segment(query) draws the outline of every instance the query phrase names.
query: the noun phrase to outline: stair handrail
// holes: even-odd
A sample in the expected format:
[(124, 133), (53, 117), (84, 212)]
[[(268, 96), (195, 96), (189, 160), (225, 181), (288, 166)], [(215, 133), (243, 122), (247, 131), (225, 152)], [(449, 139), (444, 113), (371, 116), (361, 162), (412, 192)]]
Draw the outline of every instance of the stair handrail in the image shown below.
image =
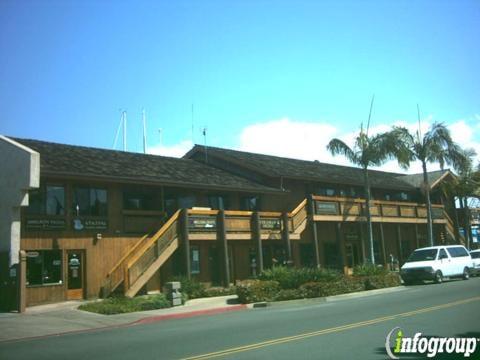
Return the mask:
[(154, 235), (145, 242), (141, 249), (137, 252), (133, 258), (129, 260), (127, 264), (127, 268), (130, 268), (149, 248), (157, 242), (157, 241), (169, 228), (178, 218), (181, 210), (177, 210), (167, 221)]

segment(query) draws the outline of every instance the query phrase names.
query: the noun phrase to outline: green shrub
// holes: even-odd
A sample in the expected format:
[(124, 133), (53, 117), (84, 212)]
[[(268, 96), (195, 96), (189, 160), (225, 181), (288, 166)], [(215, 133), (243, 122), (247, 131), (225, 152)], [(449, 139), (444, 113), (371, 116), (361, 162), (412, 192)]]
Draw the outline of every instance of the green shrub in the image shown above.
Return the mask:
[(365, 286), (366, 290), (378, 289), (390, 287), (400, 286), (401, 282), (400, 277), (397, 273), (389, 273), (382, 275), (370, 276), (365, 279)]
[(282, 289), (294, 289), (298, 288), (303, 284), (310, 282), (325, 281), (331, 281), (339, 279), (342, 275), (336, 270), (321, 268), (322, 269), (310, 268), (293, 268), (281, 266), (276, 266), (262, 272), (259, 276), (259, 280), (266, 280), (277, 281)]
[(181, 283), (181, 287), (180, 292), (186, 295), (188, 299), (202, 298), (206, 296), (206, 286), (202, 283), (194, 279), (189, 279), (185, 276), (177, 276), (168, 281), (177, 281)]
[(370, 264), (362, 264), (364, 265), (359, 265), (354, 267), (353, 271), (353, 275), (356, 276), (369, 276), (384, 275), (388, 274), (388, 270), (382, 266), (377, 266)]
[(81, 310), (103, 314), (107, 315), (125, 313), (140, 311), (151, 310), (170, 307), (170, 303), (163, 294), (157, 294), (153, 295), (148, 295), (131, 298), (123, 297), (112, 297), (100, 301), (84, 304), (78, 307)]
[(212, 297), (223, 296), (232, 295), (236, 294), (236, 286), (232, 286), (228, 288), (218, 287), (213, 287), (207, 288), (206, 287), (204, 296), (207, 297)]
[(305, 297), (304, 296), (300, 289), (283, 289), (279, 291), (278, 291), (274, 298), (275, 301), (293, 300), (296, 299), (302, 299)]
[(337, 280), (333, 281), (312, 282), (304, 284), (300, 287), (300, 291), (305, 298), (309, 298), (330, 296), (354, 292), (361, 291), (365, 290), (364, 282), (362, 278), (348, 277), (343, 277)]
[(236, 287), (236, 292), (240, 303), (250, 303), (264, 301), (271, 301), (275, 300), (275, 295), (279, 292), (280, 288), (278, 281), (247, 280), (238, 283)]

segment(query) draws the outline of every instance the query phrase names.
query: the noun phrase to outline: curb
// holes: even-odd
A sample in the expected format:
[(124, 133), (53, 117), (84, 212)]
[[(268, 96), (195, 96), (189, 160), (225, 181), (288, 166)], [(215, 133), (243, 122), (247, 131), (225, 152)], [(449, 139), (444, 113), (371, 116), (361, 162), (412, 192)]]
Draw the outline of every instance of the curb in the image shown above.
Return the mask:
[(146, 324), (157, 322), (163, 320), (187, 318), (205, 315), (212, 315), (229, 312), (237, 311), (247, 309), (247, 305), (242, 304), (240, 305), (234, 305), (226, 307), (216, 308), (201, 310), (197, 310), (186, 312), (180, 313), (159, 315), (148, 317), (134, 321), (129, 325)]
[(242, 310), (247, 309), (247, 305), (243, 304), (239, 305), (235, 305), (223, 307), (206, 309), (204, 310), (197, 310), (180, 313), (160, 315), (147, 317), (133, 321), (117, 324), (91, 328), (86, 329), (72, 330), (61, 332), (35, 336), (22, 337), (3, 340), (0, 340), (0, 343), (11, 343), (42, 339), (50, 337), (54, 337), (92, 332), (101, 331), (112, 329), (123, 328), (131, 326), (146, 324), (157, 322), (164, 320), (187, 318), (205, 315), (211, 315)]
[(332, 296), (312, 298), (297, 299), (291, 300), (268, 302), (260, 302), (248, 304), (249, 308), (260, 308), (293, 305), (297, 304), (302, 305), (307, 305), (311, 303), (330, 302), (337, 300), (343, 300), (355, 298), (359, 298), (383, 294), (394, 293), (392, 292), (402, 291), (408, 289), (403, 286), (395, 286), (397, 287), (392, 287), (380, 289), (368, 290), (357, 292), (342, 294)]

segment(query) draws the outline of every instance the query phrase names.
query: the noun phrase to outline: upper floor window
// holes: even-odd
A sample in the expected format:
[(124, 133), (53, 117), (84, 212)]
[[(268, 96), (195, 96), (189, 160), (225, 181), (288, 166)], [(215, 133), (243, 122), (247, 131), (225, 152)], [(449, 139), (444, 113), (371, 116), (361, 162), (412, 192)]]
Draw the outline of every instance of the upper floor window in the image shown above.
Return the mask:
[(73, 203), (74, 213), (78, 216), (107, 216), (107, 189), (96, 188), (78, 187), (74, 189), (74, 196)]
[(124, 209), (133, 210), (162, 210), (162, 205), (155, 193), (151, 192), (133, 191), (127, 190), (129, 191), (124, 191), (123, 195)]
[(317, 195), (324, 196), (335, 196), (336, 194), (336, 192), (334, 188), (332, 187), (317, 187), (316, 192)]
[(220, 210), (225, 210), (229, 208), (229, 203), (228, 198), (227, 196), (219, 195), (209, 195), (208, 198), (209, 207), (213, 209)]
[(31, 191), (29, 195), (29, 203), (28, 212), (29, 214), (48, 215), (65, 215), (65, 192), (63, 186), (46, 184), (38, 189)]
[(260, 197), (258, 196), (250, 196), (246, 197), (242, 197), (241, 204), (242, 210), (252, 211), (256, 211), (260, 210)]

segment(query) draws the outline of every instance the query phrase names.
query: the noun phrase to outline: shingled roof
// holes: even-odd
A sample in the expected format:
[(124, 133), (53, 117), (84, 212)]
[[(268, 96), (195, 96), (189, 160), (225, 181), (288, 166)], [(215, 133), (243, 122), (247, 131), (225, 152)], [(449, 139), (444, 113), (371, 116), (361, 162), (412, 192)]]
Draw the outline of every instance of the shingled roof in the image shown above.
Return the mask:
[[(279, 177), (331, 183), (355, 185), (363, 186), (363, 172), (360, 168), (323, 163), (316, 161), (309, 161), (240, 151), (214, 147), (207, 147), (207, 152), (209, 157), (217, 157), (263, 175), (271, 177)], [(419, 188), (423, 178), (422, 174), (409, 175), (375, 170), (370, 170), (369, 174), (372, 187), (379, 188), (403, 190), (413, 190)], [(183, 157), (188, 158), (193, 158), (196, 153), (205, 152), (205, 146), (196, 145)], [(432, 184), (444, 173), (438, 172), (432, 172), (429, 179)]]
[(10, 138), (40, 153), (41, 169), (41, 175), (73, 176), (80, 177), (101, 178), (118, 181), (133, 181), (141, 183), (148, 183), (179, 186), (183, 186), (255, 192), (279, 192), (280, 190), (268, 187), (210, 166), (189, 159), (168, 157), (95, 148), (54, 143), (34, 140)]

